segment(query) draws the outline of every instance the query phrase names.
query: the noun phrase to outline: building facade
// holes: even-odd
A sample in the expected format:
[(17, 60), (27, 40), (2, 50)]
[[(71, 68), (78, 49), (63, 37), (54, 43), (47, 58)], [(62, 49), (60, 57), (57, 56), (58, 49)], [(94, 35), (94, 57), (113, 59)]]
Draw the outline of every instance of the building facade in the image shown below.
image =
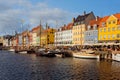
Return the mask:
[(40, 26), (34, 27), (30, 32), (30, 39), (29, 37), (30, 41), (30, 45), (33, 46), (40, 46), (40, 41), (41, 43), (40, 39), (41, 41), (41, 35), (44, 29), (43, 28), (41, 24)]
[(55, 42), (56, 46), (72, 46), (72, 31), (73, 23), (69, 23), (68, 25), (65, 25), (59, 29), (57, 30), (59, 31), (55, 32)]
[(97, 17), (95, 20), (91, 20), (89, 23), (89, 25), (88, 25), (86, 30), (84, 34), (85, 36), (85, 40), (84, 45), (93, 45), (98, 43), (98, 29), (101, 18)]
[(41, 38), (41, 43), (40, 43), (42, 47), (47, 47), (53, 45), (54, 45), (54, 39), (55, 35), (54, 37), (55, 29), (48, 27), (47, 29), (42, 32), (41, 36), (40, 40)]
[(93, 13), (94, 12), (91, 12), (87, 14), (84, 12), (84, 15), (80, 15), (75, 19), (74, 17), (73, 22), (74, 22), (72, 31), (73, 35), (73, 44), (76, 45), (80, 45), (80, 46), (84, 45), (84, 40), (85, 36), (84, 33), (86, 30), (86, 28), (89, 23), (89, 21), (95, 19), (95, 17)]
[(102, 25), (104, 24), (102, 21), (101, 26), (99, 29), (99, 41), (102, 42), (112, 43), (110, 42), (115, 43), (116, 43), (120, 42), (120, 13), (115, 14), (111, 15), (106, 19), (106, 25)]
[(55, 35), (55, 46), (62, 46), (62, 28), (60, 28), (56, 30)]

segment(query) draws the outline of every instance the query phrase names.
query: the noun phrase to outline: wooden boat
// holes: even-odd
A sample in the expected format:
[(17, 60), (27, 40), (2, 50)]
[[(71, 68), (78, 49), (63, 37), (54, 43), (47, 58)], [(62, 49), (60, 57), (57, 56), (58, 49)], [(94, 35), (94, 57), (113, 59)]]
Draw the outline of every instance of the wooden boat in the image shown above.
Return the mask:
[(7, 51), (13, 52), (16, 50), (14, 49), (10, 49)]
[(80, 53), (73, 53), (73, 57), (78, 58), (91, 59), (99, 59), (99, 55), (92, 54)]

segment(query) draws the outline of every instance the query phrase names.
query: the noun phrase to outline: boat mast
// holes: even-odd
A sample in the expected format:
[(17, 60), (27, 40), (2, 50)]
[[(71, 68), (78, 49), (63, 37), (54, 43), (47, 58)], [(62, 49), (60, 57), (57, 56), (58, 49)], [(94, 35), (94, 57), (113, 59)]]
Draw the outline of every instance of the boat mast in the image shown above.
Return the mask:
[(41, 19), (40, 22), (40, 48), (41, 46), (41, 30), (42, 26), (41, 23)]

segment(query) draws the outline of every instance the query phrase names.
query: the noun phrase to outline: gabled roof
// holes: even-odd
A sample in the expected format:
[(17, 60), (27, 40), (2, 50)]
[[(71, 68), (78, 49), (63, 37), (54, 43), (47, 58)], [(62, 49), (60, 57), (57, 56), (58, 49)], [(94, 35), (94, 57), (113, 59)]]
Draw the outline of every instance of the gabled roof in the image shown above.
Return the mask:
[(62, 28), (61, 26), (63, 32), (63, 30), (68, 30), (72, 29), (73, 25), (73, 23), (70, 23), (66, 26), (65, 24)]
[(91, 20), (89, 23), (90, 26), (93, 26), (94, 24), (99, 25), (101, 20), (103, 19), (99, 17), (96, 18), (98, 19)]
[(67, 27), (67, 30), (72, 29), (73, 25), (73, 23), (69, 23), (66, 27)]
[(104, 16), (101, 20), (101, 22), (106, 22), (106, 20), (110, 17), (108, 16)]
[(103, 22), (107, 22), (105, 21), (110, 17), (108, 16), (104, 16), (101, 20), (99, 25), (100, 25), (101, 28)]
[(86, 18), (91, 14), (93, 14), (93, 12), (90, 12), (90, 13), (82, 15), (79, 15), (74, 21), (74, 22), (78, 22), (85, 21)]
[(31, 31), (33, 32), (40, 29), (41, 28), (43, 27), (39, 25), (39, 26), (34, 27)]
[(115, 13), (117, 14), (113, 14), (116, 18), (120, 19), (120, 13)]

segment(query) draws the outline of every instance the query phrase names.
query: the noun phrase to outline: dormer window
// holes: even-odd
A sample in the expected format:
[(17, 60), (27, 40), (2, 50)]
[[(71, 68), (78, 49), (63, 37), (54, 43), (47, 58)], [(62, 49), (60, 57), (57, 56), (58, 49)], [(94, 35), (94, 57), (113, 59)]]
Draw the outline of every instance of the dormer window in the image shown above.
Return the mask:
[(102, 22), (102, 27), (104, 27), (106, 23), (104, 22)]
[(87, 29), (90, 30), (90, 24)]
[(120, 26), (119, 27), (118, 25), (117, 30), (120, 30)]
[(95, 24), (93, 27), (94, 31), (95, 30), (97, 29), (97, 25)]

